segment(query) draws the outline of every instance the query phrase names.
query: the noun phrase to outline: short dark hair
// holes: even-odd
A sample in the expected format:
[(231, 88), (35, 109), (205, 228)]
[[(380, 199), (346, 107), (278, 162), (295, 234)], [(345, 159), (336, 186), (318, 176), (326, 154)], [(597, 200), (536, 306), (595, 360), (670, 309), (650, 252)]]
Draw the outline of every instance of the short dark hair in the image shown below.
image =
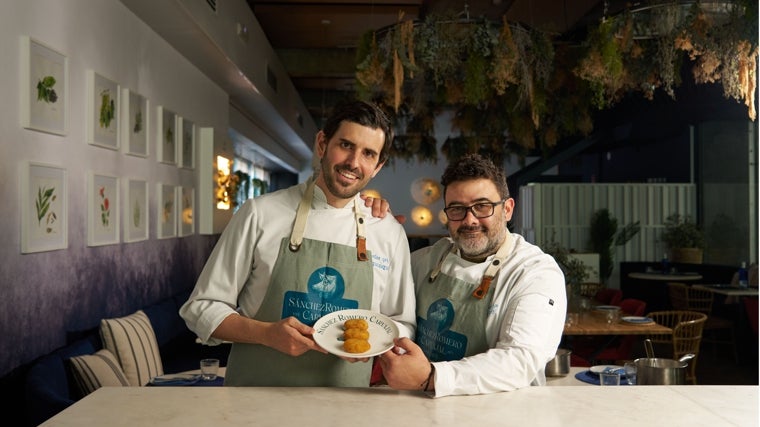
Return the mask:
[(341, 123), (345, 121), (354, 123), (374, 129), (379, 129), (383, 131), (385, 136), (384, 144), (379, 155), (379, 163), (385, 162), (389, 156), (392, 143), (394, 136), (390, 120), (386, 114), (375, 104), (363, 101), (350, 101), (337, 105), (334, 109), (331, 115), (325, 122), (323, 130), (327, 140), (331, 139), (337, 131)]
[(465, 155), (449, 164), (442, 175), (441, 182), (444, 188), (444, 194), (448, 185), (453, 182), (471, 180), (484, 178), (492, 181), (495, 185), (502, 199), (506, 199), (510, 197), (505, 175), (503, 169), (498, 167), (489, 159), (483, 157), (478, 154), (465, 154)]

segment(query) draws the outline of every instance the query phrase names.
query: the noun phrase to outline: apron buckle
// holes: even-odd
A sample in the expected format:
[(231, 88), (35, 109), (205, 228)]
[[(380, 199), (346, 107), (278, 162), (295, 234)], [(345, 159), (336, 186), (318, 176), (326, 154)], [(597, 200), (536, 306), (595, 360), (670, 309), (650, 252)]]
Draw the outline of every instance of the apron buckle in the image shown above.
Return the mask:
[(357, 239), (357, 259), (360, 261), (367, 261), (368, 259), (366, 248), (366, 240), (364, 237), (358, 236)]
[(473, 291), (472, 296), (478, 299), (483, 299), (488, 292), (493, 277), (485, 276), (482, 280), (480, 286)]

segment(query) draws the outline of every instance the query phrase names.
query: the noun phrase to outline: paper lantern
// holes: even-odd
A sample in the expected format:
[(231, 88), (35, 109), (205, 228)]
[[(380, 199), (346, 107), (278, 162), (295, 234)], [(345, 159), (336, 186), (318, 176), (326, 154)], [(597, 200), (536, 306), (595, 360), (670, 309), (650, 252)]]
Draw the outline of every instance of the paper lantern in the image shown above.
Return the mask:
[(430, 225), (433, 219), (432, 213), (427, 207), (421, 206), (417, 206), (412, 209), (411, 213), (412, 221), (417, 225), (421, 227), (426, 227)]
[(410, 189), (413, 199), (418, 203), (422, 205), (429, 205), (441, 198), (441, 188), (437, 181), (430, 178), (419, 178), (413, 182)]
[(446, 225), (447, 225), (448, 221), (448, 219), (443, 209), (441, 209), (438, 214), (438, 219), (441, 224)]

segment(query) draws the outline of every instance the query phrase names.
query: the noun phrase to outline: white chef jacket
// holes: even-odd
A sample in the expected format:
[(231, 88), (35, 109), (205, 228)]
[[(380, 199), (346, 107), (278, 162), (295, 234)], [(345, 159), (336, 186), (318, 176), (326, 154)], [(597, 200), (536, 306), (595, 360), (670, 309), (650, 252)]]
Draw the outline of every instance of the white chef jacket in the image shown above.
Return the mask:
[[(212, 345), (221, 344), (221, 340), (211, 337), (212, 333), (226, 317), (238, 311), (246, 317), (254, 317), (264, 298), (282, 239), (290, 236), (299, 202), (306, 187), (306, 182), (289, 188), (264, 195), (245, 202), (226, 227), (205, 265), (188, 300), (180, 309), (180, 314), (190, 329), (195, 332), (203, 343)], [(366, 248), (371, 252), (373, 268), (373, 287), (371, 309), (389, 317), (398, 323), (401, 336), (413, 338), (415, 327), (415, 303), (408, 242), (403, 227), (390, 215), (382, 219), (374, 217), (361, 199), (359, 204), (365, 215)], [(323, 191), (316, 186), (304, 236), (310, 239), (356, 246), (357, 229), (353, 201), (339, 209), (328, 205)]]
[[(490, 350), (455, 361), (435, 362), (435, 396), (481, 394), (513, 390), (532, 385), (546, 385), (545, 364), (554, 357), (563, 333), (567, 302), (564, 275), (552, 256), (545, 253), (538, 247), (528, 242), (520, 235), (512, 234), (513, 248), (491, 284), (494, 293), (485, 326), (486, 337)], [(449, 250), (452, 240), (444, 237), (430, 247), (419, 249), (412, 254), (412, 267), (417, 289), (427, 284), (426, 277), (436, 267), (445, 251)], [(492, 259), (493, 255), (484, 262), (474, 264), (459, 257), (448, 257), (440, 272), (474, 283), (479, 283)]]

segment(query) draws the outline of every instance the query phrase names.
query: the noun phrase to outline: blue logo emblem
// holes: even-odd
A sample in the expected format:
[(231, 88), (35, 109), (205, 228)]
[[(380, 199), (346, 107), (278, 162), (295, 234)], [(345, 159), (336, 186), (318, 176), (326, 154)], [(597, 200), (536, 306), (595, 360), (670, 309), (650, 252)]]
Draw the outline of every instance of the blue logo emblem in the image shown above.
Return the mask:
[(323, 267), (315, 270), (310, 276), (308, 280), (306, 293), (297, 291), (286, 291), (283, 305), (282, 318), (293, 316), (303, 323), (311, 326), (321, 317), (334, 311), (358, 308), (358, 301), (343, 299), (345, 288), (345, 282), (340, 272), (330, 267)]
[(458, 360), (464, 357), (467, 349), (467, 337), (460, 333), (450, 330), (452, 324), (455, 316), (455, 311), (450, 301), (446, 299), (440, 299), (435, 301), (428, 307), (427, 314), (427, 319), (417, 317), (417, 324), (418, 322), (416, 341), (420, 346), (428, 358), (432, 361), (445, 361)]
[(308, 286), (309, 294), (318, 296), (323, 299), (328, 300), (342, 297), (345, 290), (345, 284), (342, 275), (336, 270), (330, 267), (325, 267), (316, 270), (312, 273), (308, 281)]

